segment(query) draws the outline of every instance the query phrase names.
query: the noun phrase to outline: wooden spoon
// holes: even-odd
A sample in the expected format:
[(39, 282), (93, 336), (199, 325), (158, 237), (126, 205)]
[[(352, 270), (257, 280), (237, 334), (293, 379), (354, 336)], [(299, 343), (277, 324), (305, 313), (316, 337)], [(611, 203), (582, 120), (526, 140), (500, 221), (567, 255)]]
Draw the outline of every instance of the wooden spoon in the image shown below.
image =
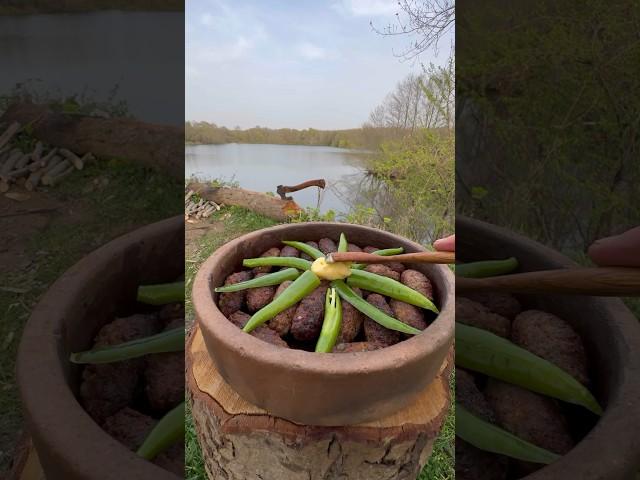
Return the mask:
[(361, 252), (335, 252), (327, 255), (327, 263), (342, 262), (373, 263), (377, 264), (382, 263), (396, 262), (419, 263), (448, 264), (455, 264), (455, 256), (454, 252), (422, 252), (402, 254), (388, 256), (384, 256)]
[(614, 267), (598, 267), (596, 268), (575, 268), (528, 272), (484, 278), (470, 278), (456, 277), (456, 292), (489, 291), (498, 291), (528, 293), (545, 293), (578, 294), (600, 296), (640, 296), (640, 268)]

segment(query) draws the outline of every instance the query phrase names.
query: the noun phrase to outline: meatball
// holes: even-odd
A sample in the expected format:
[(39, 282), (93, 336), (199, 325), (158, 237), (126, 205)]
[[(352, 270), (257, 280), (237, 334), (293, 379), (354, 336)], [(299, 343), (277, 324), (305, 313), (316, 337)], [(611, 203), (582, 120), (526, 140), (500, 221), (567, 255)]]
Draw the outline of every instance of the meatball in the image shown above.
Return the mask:
[(374, 342), (355, 342), (351, 343), (340, 343), (335, 346), (332, 353), (350, 353), (371, 351), (383, 348), (383, 345), (378, 344)]
[(110, 435), (131, 450), (137, 450), (142, 444), (157, 422), (151, 417), (143, 414), (126, 406), (104, 420), (103, 429)]
[(415, 306), (395, 299), (391, 299), (389, 304), (395, 318), (406, 324), (411, 326), (419, 330), (424, 330), (427, 326), (423, 311), (419, 308)]
[(401, 280), (400, 279), (400, 274), (392, 269), (388, 266), (383, 264), (369, 264), (365, 269), (365, 271), (387, 277), (397, 281)]
[(290, 332), (295, 339), (299, 341), (311, 341), (317, 339), (321, 331), (324, 315), (324, 308), (326, 292), (328, 288), (328, 283), (324, 282), (309, 295), (301, 300), (297, 308), (291, 325)]
[(460, 322), (464, 324), (483, 329), (502, 337), (509, 338), (511, 323), (509, 319), (496, 314), (489, 311), (486, 307), (467, 298), (461, 297), (455, 299), (456, 315), (456, 321)]
[[(260, 255), (261, 258), (266, 257), (276, 257), (280, 256), (280, 249), (275, 247), (269, 249)], [(258, 274), (262, 274), (271, 272), (273, 268), (272, 266), (260, 266), (253, 269), (254, 276), (258, 276)]]
[(400, 277), (400, 281), (405, 285), (420, 293), (429, 299), (434, 300), (432, 283), (430, 281), (425, 275), (418, 271), (410, 269), (403, 271)]
[(334, 252), (337, 252), (337, 247), (336, 243), (332, 240), (328, 238), (323, 238), (318, 241), (319, 249), (326, 255), (327, 255)]
[(466, 297), (485, 306), (492, 312), (507, 318), (512, 319), (522, 310), (520, 303), (514, 296), (508, 293), (498, 292), (470, 292), (465, 294)]
[(299, 257), (300, 255), (300, 251), (292, 246), (286, 245), (280, 250), (280, 257)]
[[(84, 367), (82, 374), (82, 383), (80, 389), (80, 398), (85, 409), (98, 423), (102, 423), (105, 419), (130, 404), (134, 397), (139, 380), (145, 365), (144, 357), (104, 364), (91, 364)], [(148, 337), (160, 331), (160, 322), (156, 315), (148, 315), (139, 314), (124, 318), (120, 318), (102, 327), (95, 339), (94, 347), (102, 347), (120, 344), (131, 340)]]
[[(288, 344), (283, 340), (280, 337), (276, 331), (265, 325), (260, 325), (249, 334), (268, 343), (285, 348), (288, 348)], [(243, 312), (237, 311), (228, 318), (236, 326), (241, 329), (246, 325), (251, 316)]]
[[(466, 442), (460, 438), (456, 436), (456, 460), (455, 464), (456, 474), (456, 479), (475, 480), (505, 480), (507, 475), (508, 459), (503, 456), (481, 450)], [(495, 423), (495, 415), (483, 394), (477, 387), (471, 374), (459, 368), (456, 371), (456, 401), (474, 415), (488, 422)]]
[[(367, 341), (381, 344), (384, 346), (389, 346), (399, 342), (401, 338), (400, 332), (388, 329), (367, 317), (364, 322), (364, 330)], [(387, 303), (384, 297), (378, 294), (372, 294), (367, 297), (366, 301), (388, 315), (393, 317), (393, 312)]]
[[(496, 423), (506, 430), (522, 439), (540, 447), (561, 455), (566, 454), (574, 445), (568, 429), (567, 423), (558, 406), (554, 400), (514, 385), (490, 379), (485, 390), (485, 396), (496, 414)], [(514, 461), (517, 470), (522, 476), (531, 473), (542, 466), (521, 461)]]
[(347, 251), (350, 252), (362, 252), (363, 250), (358, 246), (354, 244), (350, 243), (348, 243)]
[[(246, 297), (246, 290), (228, 293), (221, 293), (219, 297), (218, 306), (223, 315), (227, 317), (233, 313), (241, 309)], [(249, 280), (252, 278), (252, 273), (248, 271), (243, 271), (234, 273), (227, 277), (224, 285), (227, 286)]]
[[(247, 290), (246, 297), (247, 309), (251, 312), (256, 312), (271, 302), (274, 296), (276, 290), (276, 286), (265, 286), (263, 287), (252, 288)], [(259, 273), (254, 277), (257, 278), (267, 275), (264, 273)]]
[(384, 264), (386, 265), (386, 266), (395, 272), (399, 274), (402, 274), (406, 268), (403, 263), (397, 262), (389, 262)]
[(536, 310), (528, 310), (517, 315), (512, 326), (511, 338), (514, 343), (556, 365), (570, 374), (584, 385), (588, 385), (589, 381), (587, 370), (587, 360), (584, 346), (580, 337), (567, 322), (552, 314)]
[[(184, 375), (185, 367), (184, 352), (167, 352), (145, 356), (146, 366), (144, 371), (145, 385), (145, 393), (150, 406), (155, 412), (165, 412), (176, 406), (184, 400)], [(165, 328), (165, 331), (180, 327), (184, 327), (184, 319), (176, 319)]]
[[(316, 249), (319, 249), (319, 244), (313, 241), (309, 241), (304, 243)], [(305, 253), (301, 253), (300, 258), (302, 258), (308, 260), (313, 260), (310, 256)]]
[[(269, 327), (276, 331), (280, 336), (284, 336), (289, 333), (291, 325), (297, 306), (296, 304), (281, 312), (268, 322), (269, 323)], [(276, 290), (273, 298), (276, 299), (293, 281), (286, 281), (280, 284)]]
[[(364, 319), (364, 315), (349, 303), (343, 300), (341, 303), (342, 315), (342, 320), (341, 329), (337, 339), (337, 343), (345, 343), (352, 342), (357, 336), (361, 330)], [(353, 291), (362, 297), (362, 291), (357, 288), (353, 288)]]

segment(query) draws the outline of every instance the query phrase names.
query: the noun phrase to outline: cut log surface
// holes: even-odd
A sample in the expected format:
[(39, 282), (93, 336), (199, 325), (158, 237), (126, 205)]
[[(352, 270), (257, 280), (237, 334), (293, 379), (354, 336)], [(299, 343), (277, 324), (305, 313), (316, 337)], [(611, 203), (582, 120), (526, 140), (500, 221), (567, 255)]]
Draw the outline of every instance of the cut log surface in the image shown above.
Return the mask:
[(192, 413), (209, 479), (244, 480), (371, 480), (376, 479), (415, 480), (420, 470), (427, 462), (450, 405), (449, 384), (448, 379), (453, 358), (448, 358), (436, 379), (419, 396), (414, 404), (388, 417), (375, 421), (351, 426), (331, 427), (303, 426), (274, 416), (242, 399), (221, 377), (207, 351), (200, 330), (196, 327), (189, 340), (186, 351), (187, 385), (192, 408)]
[(208, 185), (200, 183), (191, 183), (188, 187), (203, 198), (211, 201), (218, 205), (222, 204), (240, 206), (256, 212), (273, 219), (280, 221), (285, 221), (294, 216), (298, 215), (302, 208), (292, 200), (283, 200), (279, 198), (262, 193), (239, 188), (219, 187), (212, 187)]
[(150, 124), (131, 119), (121, 118), (109, 118), (54, 112), (46, 106), (27, 103), (13, 104), (2, 117), (5, 122), (16, 122), (23, 125), (30, 124), (34, 135), (40, 140), (53, 146), (67, 149), (80, 156), (92, 151), (98, 158), (116, 158), (138, 162), (150, 167), (161, 170), (182, 181), (184, 177), (184, 128), (174, 126)]

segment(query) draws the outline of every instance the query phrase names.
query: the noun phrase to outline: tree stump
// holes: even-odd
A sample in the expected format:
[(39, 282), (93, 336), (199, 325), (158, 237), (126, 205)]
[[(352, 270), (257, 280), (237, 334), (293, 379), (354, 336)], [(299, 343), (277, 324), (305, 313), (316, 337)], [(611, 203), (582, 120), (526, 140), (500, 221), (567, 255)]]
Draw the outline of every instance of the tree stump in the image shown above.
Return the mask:
[[(357, 425), (333, 427), (305, 426), (272, 416), (267, 412), (247, 402), (225, 383), (208, 353), (199, 329), (195, 327), (188, 342), (186, 352), (186, 381), (192, 408), (192, 413), (209, 479), (244, 480), (370, 480), (374, 479), (415, 480), (420, 470), (427, 462), (450, 405), (449, 378), (453, 357), (451, 353), (434, 381), (420, 395), (414, 404), (386, 418)], [(394, 388), (390, 385), (382, 388)]]

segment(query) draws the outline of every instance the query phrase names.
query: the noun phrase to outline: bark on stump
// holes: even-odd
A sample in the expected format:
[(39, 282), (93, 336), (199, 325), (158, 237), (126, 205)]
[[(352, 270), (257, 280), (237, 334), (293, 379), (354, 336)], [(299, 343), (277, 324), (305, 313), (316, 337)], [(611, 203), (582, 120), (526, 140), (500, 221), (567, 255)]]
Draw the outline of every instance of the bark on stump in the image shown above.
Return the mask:
[(299, 425), (270, 415), (265, 411), (245, 401), (223, 381), (208, 353), (200, 330), (196, 326), (187, 345), (186, 355), (187, 385), (194, 420), (207, 474), (210, 479), (241, 480), (368, 480), (376, 479), (401, 480), (415, 480), (420, 470), (427, 462), (450, 405), (449, 384), (448, 380), (453, 358), (449, 356), (433, 383), (424, 390), (413, 405), (386, 418), (354, 426), (324, 427)]

